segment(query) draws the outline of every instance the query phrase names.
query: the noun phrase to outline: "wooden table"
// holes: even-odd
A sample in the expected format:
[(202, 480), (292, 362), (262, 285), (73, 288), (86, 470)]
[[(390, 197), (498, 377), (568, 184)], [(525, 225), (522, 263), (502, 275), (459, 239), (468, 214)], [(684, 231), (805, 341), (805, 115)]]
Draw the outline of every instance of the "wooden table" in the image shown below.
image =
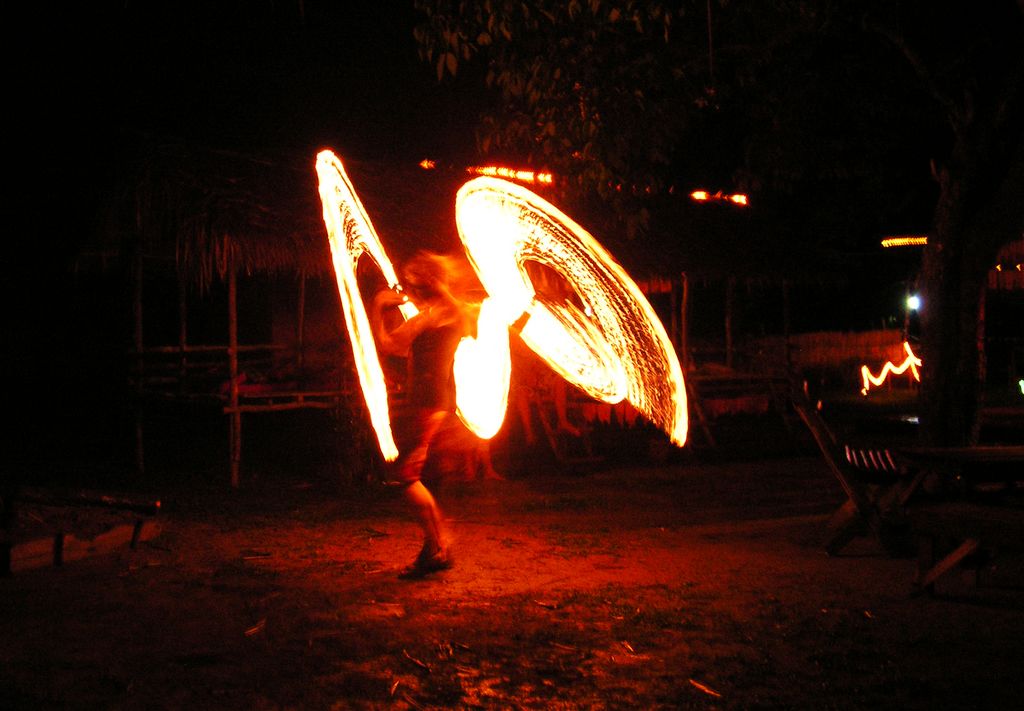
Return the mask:
[(918, 571), (914, 586), (916, 593), (933, 593), (936, 581), (957, 567), (969, 557), (983, 550), (1015, 549), (1024, 551), (1024, 446), (977, 446), (973, 447), (909, 447), (898, 450), (898, 455), (923, 474), (916, 478), (925, 492), (911, 492), (906, 501), (906, 515), (918, 543)]

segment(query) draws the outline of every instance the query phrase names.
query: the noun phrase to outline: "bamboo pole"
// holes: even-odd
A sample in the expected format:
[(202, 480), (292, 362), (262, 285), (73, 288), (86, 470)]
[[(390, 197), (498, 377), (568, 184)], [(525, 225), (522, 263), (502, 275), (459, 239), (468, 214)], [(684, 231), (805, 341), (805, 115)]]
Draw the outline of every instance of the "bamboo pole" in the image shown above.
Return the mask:
[(784, 352), (784, 362), (787, 374), (792, 371), (791, 318), (791, 282), (787, 279), (783, 279), (782, 284)]
[(297, 362), (298, 380), (301, 384), (305, 382), (304, 359), (304, 342), (305, 320), (306, 294), (306, 276), (304, 271), (300, 271), (299, 280), (298, 310), (297, 319), (297, 341), (296, 345), (297, 351)]
[(734, 362), (734, 341), (733, 336), (735, 301), (736, 279), (733, 275), (727, 278), (726, 288), (725, 309), (725, 334), (726, 356), (726, 366), (731, 369)]
[(681, 275), (681, 296), (679, 310), (680, 327), (679, 332), (680, 354), (680, 364), (685, 376), (689, 371), (690, 358), (689, 355), (688, 332), (688, 320), (689, 282), (687, 274), (684, 271)]
[(185, 277), (180, 265), (177, 270), (178, 304), (178, 319), (179, 323), (178, 338), (179, 360), (179, 392), (184, 391), (187, 374), (188, 363), (187, 354), (187, 290)]
[(144, 369), (143, 340), (143, 250), (140, 236), (133, 255), (132, 266), (133, 324), (133, 345), (135, 352), (135, 403), (134, 408), (135, 424), (135, 464), (136, 474), (141, 478), (145, 472), (144, 435), (144, 414), (142, 400)]
[(230, 384), (229, 452), (230, 462), (230, 480), (232, 488), (238, 488), (240, 484), (239, 468), (240, 470), (242, 428), (241, 423), (241, 412), (239, 408), (238, 338), (237, 307), (237, 275), (236, 266), (232, 258), (228, 270), (228, 338), (229, 342), (228, 349)]

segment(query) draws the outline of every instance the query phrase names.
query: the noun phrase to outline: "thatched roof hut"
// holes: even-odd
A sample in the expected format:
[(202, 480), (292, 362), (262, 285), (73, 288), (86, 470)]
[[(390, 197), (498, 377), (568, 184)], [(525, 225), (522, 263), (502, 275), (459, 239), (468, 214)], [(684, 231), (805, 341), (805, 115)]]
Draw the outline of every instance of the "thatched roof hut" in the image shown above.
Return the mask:
[[(118, 173), (96, 237), (78, 256), (81, 263), (98, 254), (126, 256), (139, 249), (143, 258), (173, 262), (186, 281), (205, 289), (215, 280), (224, 280), (232, 267), (244, 274), (326, 273), (331, 267), (314, 167), (315, 155), (249, 154), (152, 137), (138, 137), (126, 144), (124, 166)], [(399, 259), (418, 245), (437, 248), (455, 239), (453, 213), (454, 182), (447, 176), (429, 173), (414, 165), (384, 165), (343, 157), (347, 169), (378, 231)]]

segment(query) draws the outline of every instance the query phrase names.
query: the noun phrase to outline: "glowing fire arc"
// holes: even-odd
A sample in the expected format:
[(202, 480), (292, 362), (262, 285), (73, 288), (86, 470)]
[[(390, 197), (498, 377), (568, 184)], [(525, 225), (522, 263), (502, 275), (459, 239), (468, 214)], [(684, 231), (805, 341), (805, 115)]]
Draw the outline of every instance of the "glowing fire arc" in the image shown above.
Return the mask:
[[(475, 338), (463, 338), (456, 353), (454, 369), (458, 415), (481, 438), (491, 438), (501, 426), (507, 407), (510, 374), (509, 327), (527, 317), (520, 333), (525, 343), (564, 378), (597, 399), (611, 403), (627, 400), (680, 446), (685, 444), (688, 426), (685, 385), (678, 359), (662, 324), (638, 287), (597, 240), (558, 209), (522, 186), (492, 177), (479, 177), (463, 185), (456, 198), (456, 219), (460, 238), (488, 296), (481, 305)], [(390, 427), (386, 384), (371, 329), (355, 276), (355, 267), (362, 255), (367, 253), (379, 267), (389, 287), (400, 286), (394, 268), (339, 159), (329, 149), (318, 154), (316, 163), (323, 214), (343, 309), (361, 387), (383, 456), (391, 462), (399, 455)], [(561, 275), (579, 297), (583, 308), (570, 302), (552, 303), (536, 295), (524, 264), (535, 260)], [(417, 312), (412, 303), (400, 306), (407, 320)]]

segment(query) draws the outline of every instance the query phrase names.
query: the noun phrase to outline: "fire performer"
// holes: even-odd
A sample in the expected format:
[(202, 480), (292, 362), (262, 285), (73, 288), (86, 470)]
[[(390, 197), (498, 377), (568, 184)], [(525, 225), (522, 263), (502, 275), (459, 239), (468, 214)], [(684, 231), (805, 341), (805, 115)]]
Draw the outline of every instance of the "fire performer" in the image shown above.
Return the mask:
[[(406, 358), (407, 366), (403, 400), (392, 423), (400, 455), (393, 465), (393, 476), (402, 484), (404, 496), (423, 529), (424, 544), (416, 559), (400, 572), (401, 578), (417, 578), (452, 567), (449, 535), (436, 499), (421, 479), (435, 440), (455, 410), (455, 391), (452, 371), (455, 353), (461, 339), (472, 333), (474, 308), (465, 298), (465, 284), (471, 271), (469, 264), (450, 256), (421, 252), (411, 259), (402, 270), (403, 291), (383, 290), (374, 297), (370, 317), (377, 343), (382, 352)], [(409, 299), (418, 308), (418, 314), (394, 327), (389, 327), (385, 311)]]

